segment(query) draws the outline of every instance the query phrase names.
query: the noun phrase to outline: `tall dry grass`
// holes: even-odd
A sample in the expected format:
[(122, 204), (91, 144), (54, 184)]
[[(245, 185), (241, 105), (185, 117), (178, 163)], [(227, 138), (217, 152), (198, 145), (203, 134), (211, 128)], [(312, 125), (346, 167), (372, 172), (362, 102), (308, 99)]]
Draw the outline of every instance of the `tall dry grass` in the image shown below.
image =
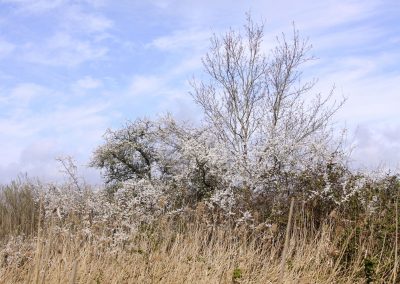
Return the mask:
[(39, 214), (39, 207), (35, 199), (35, 189), (33, 184), (20, 180), (16, 180), (8, 185), (0, 186), (0, 239), (10, 235), (31, 235), (36, 232)]
[[(19, 244), (17, 255), (7, 255), (15, 261), (6, 261), (3, 256), (0, 277), (0, 283), (365, 283), (374, 280), (378, 283), (386, 283), (393, 282), (391, 265), (387, 265), (387, 256), (368, 240), (361, 237), (354, 239), (356, 228), (349, 230), (349, 234), (341, 234), (329, 221), (317, 230), (310, 229), (309, 224), (299, 220), (294, 223), (289, 233), (287, 245), (283, 248), (285, 237), (274, 227), (260, 227), (249, 231), (247, 227), (208, 226), (199, 222), (181, 223), (164, 219), (155, 226), (149, 227), (133, 234), (123, 241), (115, 241), (112, 235), (97, 236), (92, 238), (79, 234), (67, 234), (50, 225), (40, 230), (37, 239), (25, 240)], [(372, 275), (366, 275), (366, 254), (376, 258)], [(350, 259), (345, 259), (352, 242), (357, 242), (357, 248)], [(282, 250), (286, 251), (284, 260), (282, 269)]]
[[(189, 210), (176, 215), (165, 215), (151, 225), (143, 225), (133, 232), (122, 234), (123, 228), (115, 224), (116, 230), (109, 230), (110, 223), (96, 223), (84, 225), (79, 213), (69, 215), (62, 222), (55, 213), (44, 218), (43, 205), (33, 185), (28, 183), (14, 183), (0, 189), (0, 283), (399, 283), (398, 268), (398, 210), (396, 202), (394, 219), (385, 211), (351, 220), (335, 211), (321, 224), (313, 219), (313, 213), (298, 202), (291, 206), (285, 223), (238, 224), (234, 222), (220, 222), (222, 216), (209, 216), (200, 205), (194, 210)], [(386, 216), (384, 220), (379, 220), (378, 216)]]

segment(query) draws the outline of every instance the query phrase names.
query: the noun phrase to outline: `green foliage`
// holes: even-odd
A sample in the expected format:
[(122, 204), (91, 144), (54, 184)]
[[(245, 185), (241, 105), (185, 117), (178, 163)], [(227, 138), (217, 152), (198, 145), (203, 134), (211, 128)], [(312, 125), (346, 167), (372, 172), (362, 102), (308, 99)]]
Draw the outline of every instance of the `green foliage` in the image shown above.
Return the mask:
[(375, 263), (372, 259), (367, 257), (367, 258), (364, 259), (364, 270), (366, 281), (368, 284), (373, 282), (375, 278), (375, 268), (376, 264)]
[(237, 281), (243, 277), (243, 273), (241, 269), (240, 268), (236, 268), (233, 270), (232, 277), (232, 282), (235, 283), (240, 283)]

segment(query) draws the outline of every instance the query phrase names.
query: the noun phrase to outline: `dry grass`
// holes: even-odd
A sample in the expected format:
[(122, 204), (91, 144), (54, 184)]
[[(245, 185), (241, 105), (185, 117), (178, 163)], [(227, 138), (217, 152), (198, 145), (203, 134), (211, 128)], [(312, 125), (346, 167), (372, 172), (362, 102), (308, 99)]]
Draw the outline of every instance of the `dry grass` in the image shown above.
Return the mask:
[(44, 218), (41, 200), (32, 197), (33, 189), (27, 185), (15, 184), (3, 188), (0, 194), (0, 283), (235, 283), (399, 283), (398, 268), (398, 210), (396, 202), (394, 220), (389, 218), (384, 222), (372, 216), (354, 222), (333, 211), (324, 223), (317, 226), (308, 211), (292, 205), (286, 223), (267, 225), (263, 223), (254, 228), (249, 225), (226, 222), (218, 223), (221, 218), (207, 215), (200, 205), (196, 210), (185, 211), (174, 217), (164, 216), (151, 226), (142, 227), (133, 233), (121, 233), (123, 229), (116, 220), (115, 230), (110, 229), (110, 223), (83, 224), (79, 214), (68, 215), (64, 221), (60, 221), (54, 212)]
[(35, 202), (34, 198), (35, 190), (32, 184), (19, 181), (16, 181), (6, 186), (0, 186), (0, 239), (11, 234), (17, 234), (30, 235), (36, 231), (36, 227), (38, 220), (38, 207)]
[[(161, 222), (156, 228), (144, 230), (143, 232), (132, 234), (128, 240), (117, 242), (108, 237), (92, 239), (79, 235), (67, 235), (61, 232), (56, 233), (50, 228), (41, 234), (33, 247), (27, 239), (19, 250), (19, 260), (8, 264), (3, 261), (0, 277), (1, 283), (365, 283), (364, 262), (364, 254), (371, 249), (367, 242), (361, 243), (355, 257), (344, 267), (342, 263), (351, 235), (339, 246), (339, 239), (335, 239), (333, 227), (326, 225), (312, 234), (306, 226), (295, 224), (289, 238), (286, 255), (285, 269), (282, 276), (281, 263), (282, 245), (285, 239), (271, 228), (260, 228), (249, 235), (247, 227), (232, 229), (218, 227), (209, 227), (194, 223), (186, 224), (184, 229), (169, 222)], [(384, 275), (386, 271), (375, 271)]]

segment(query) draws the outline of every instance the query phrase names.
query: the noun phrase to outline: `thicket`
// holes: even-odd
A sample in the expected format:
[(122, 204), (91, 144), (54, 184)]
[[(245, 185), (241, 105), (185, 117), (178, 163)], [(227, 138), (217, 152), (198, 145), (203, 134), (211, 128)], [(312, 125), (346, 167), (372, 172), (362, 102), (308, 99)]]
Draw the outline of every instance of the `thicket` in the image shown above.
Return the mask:
[(111, 194), (108, 190), (90, 188), (82, 184), (76, 185), (72, 180), (62, 185), (43, 184), (27, 180), (14, 182), (1, 188), (0, 199), (1, 222), (0, 283), (61, 283), (74, 280), (78, 283), (184, 283), (191, 281), (198, 283), (390, 283), (398, 283), (398, 195), (400, 182), (397, 176), (362, 177), (358, 174), (357, 179), (364, 179), (357, 194), (352, 195), (345, 203), (339, 204), (318, 198), (305, 201), (296, 196), (292, 215), (288, 213), (288, 201), (264, 200), (262, 205), (271, 207), (267, 210), (262, 207), (263, 217), (257, 216), (258, 207), (252, 208), (253, 215), (226, 213), (203, 202), (173, 210), (166, 209), (163, 195), (158, 198), (118, 193)]
[[(154, 120), (144, 118), (129, 122), (119, 130), (107, 130), (104, 143), (94, 151), (91, 165), (102, 170), (105, 181), (104, 188), (94, 189), (79, 178), (73, 161), (69, 158), (60, 160), (69, 181), (63, 184), (46, 184), (26, 179), (2, 186), (0, 192), (0, 238), (2, 242), (0, 280), (16, 282), (29, 279), (38, 283), (58, 276), (61, 282), (71, 276), (81, 281), (111, 282), (138, 279), (151, 283), (158, 282), (172, 283), (189, 281), (202, 282), (263, 283), (285, 281), (329, 283), (346, 282), (398, 282), (398, 203), (400, 183), (398, 174), (362, 173), (350, 169), (341, 137), (336, 136), (331, 124), (333, 116), (344, 102), (332, 103), (332, 93), (323, 96), (312, 91), (316, 81), (302, 82), (301, 67), (312, 59), (309, 42), (301, 38), (295, 28), (289, 38), (284, 34), (276, 39), (276, 45), (268, 54), (263, 51), (264, 26), (255, 24), (249, 16), (242, 32), (230, 30), (225, 35), (212, 37), (210, 50), (203, 59), (205, 76), (192, 82), (194, 100), (204, 112), (204, 120), (200, 126), (177, 121), (169, 114)], [(121, 273), (113, 276), (101, 274), (109, 266)], [(133, 265), (132, 258), (138, 263), (141, 269), (128, 270), (120, 267)], [(179, 269), (188, 272), (179, 279), (172, 275)], [(87, 266), (77, 273), (77, 259)], [(57, 269), (50, 261), (58, 263)]]

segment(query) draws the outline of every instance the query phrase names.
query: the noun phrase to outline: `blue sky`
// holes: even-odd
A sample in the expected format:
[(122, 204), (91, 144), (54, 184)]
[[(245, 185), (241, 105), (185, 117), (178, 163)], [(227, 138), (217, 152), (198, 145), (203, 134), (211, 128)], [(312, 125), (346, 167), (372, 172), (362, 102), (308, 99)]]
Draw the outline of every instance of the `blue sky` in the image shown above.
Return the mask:
[(141, 116), (155, 117), (158, 113), (173, 112), (178, 118), (198, 120), (201, 115), (188, 94), (191, 89), (187, 82), (193, 75), (201, 77), (201, 58), (207, 50), (211, 33), (221, 33), (231, 27), (235, 29), (241, 28), (247, 11), (251, 11), (253, 19), (265, 21), (265, 44), (267, 48), (274, 43), (274, 37), (282, 32), (290, 32), (293, 20), (302, 35), (309, 38), (314, 47), (312, 52), (318, 59), (304, 69), (305, 78), (319, 77), (315, 92), (327, 93), (334, 84), (337, 98), (346, 97), (348, 101), (335, 118), (336, 127), (348, 127), (348, 140), (358, 147), (352, 152), (356, 166), (375, 167), (381, 163), (396, 169), (400, 160), (400, 39), (400, 4), (398, 0), (340, 1), (336, 0), (316, 1), (312, 0), (250, 1), (177, 1), (45, 0), (0, 0), (0, 183), (7, 182), (22, 172), (48, 180), (62, 180), (55, 157), (62, 155), (71, 155), (77, 160), (81, 173), (90, 182), (100, 182), (98, 171), (85, 167), (94, 148), (102, 142), (102, 135), (106, 129), (119, 127), (128, 119), (132, 120)]

